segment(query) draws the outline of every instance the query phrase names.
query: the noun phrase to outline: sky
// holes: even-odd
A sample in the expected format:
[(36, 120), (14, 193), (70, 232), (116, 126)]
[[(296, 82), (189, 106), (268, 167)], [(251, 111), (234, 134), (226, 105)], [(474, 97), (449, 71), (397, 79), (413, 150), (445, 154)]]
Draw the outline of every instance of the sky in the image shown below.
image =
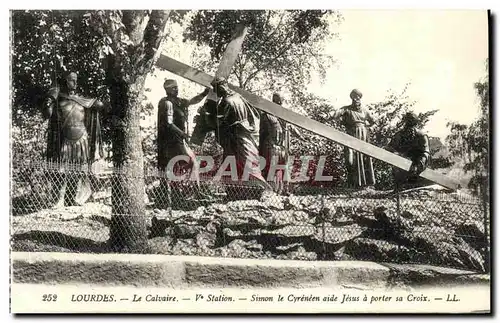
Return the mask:
[[(424, 130), (431, 136), (441, 137), (443, 143), (449, 131), (446, 126), (447, 122), (452, 121), (469, 124), (478, 116), (479, 108), (478, 101), (473, 84), (485, 75), (485, 62), (488, 57), (488, 26), (486, 11), (472, 10), (341, 10), (344, 20), (336, 29), (340, 38), (327, 43), (325, 54), (329, 54), (336, 58), (337, 62), (326, 74), (326, 80), (322, 85), (317, 77), (308, 86), (308, 90), (328, 100), (336, 109), (350, 103), (349, 93), (354, 87), (362, 90), (364, 103), (381, 102), (391, 89), (399, 93), (409, 81), (410, 83), (407, 94), (416, 101), (415, 112), (423, 112), (436, 109), (440, 110), (431, 119)], [(146, 95), (155, 107), (160, 99), (165, 95), (162, 85), (164, 78), (175, 78), (179, 84), (179, 96), (189, 98), (202, 91), (202, 87), (165, 71), (158, 71), (149, 77), (145, 86), (151, 90)], [(183, 43), (181, 39), (182, 27), (174, 24), (168, 34), (176, 36), (166, 42), (177, 42), (177, 46), (167, 46), (163, 49), (165, 54), (188, 64), (192, 52), (197, 49), (193, 44)], [(189, 113), (191, 126), (199, 106), (192, 106)], [(156, 108), (150, 122), (156, 122)]]
[(349, 93), (354, 88), (361, 89), (365, 103), (376, 102), (383, 99), (390, 88), (400, 92), (407, 82), (411, 82), (408, 92), (411, 99), (416, 100), (415, 111), (421, 112), (439, 108), (439, 113), (434, 115), (425, 130), (431, 135), (443, 138), (449, 133), (445, 125), (449, 120), (470, 124), (478, 114), (478, 100), (473, 86), (485, 73), (485, 61), (488, 57), (488, 24), (486, 11), (458, 10), (436, 11), (411, 10), (385, 11), (349, 10), (342, 12), (344, 20), (338, 29), (340, 40), (332, 42), (327, 46), (326, 51), (338, 59), (338, 64), (328, 71), (326, 82), (322, 85), (316, 80), (309, 86), (309, 90), (328, 99), (336, 106), (350, 104)]

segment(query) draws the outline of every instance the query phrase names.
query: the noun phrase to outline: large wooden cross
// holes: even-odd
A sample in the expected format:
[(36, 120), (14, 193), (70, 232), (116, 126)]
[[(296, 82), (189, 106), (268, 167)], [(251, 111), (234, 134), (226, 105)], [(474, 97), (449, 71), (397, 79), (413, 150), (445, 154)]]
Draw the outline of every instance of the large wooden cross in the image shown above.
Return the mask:
[[(229, 86), (236, 92), (240, 94), (258, 109), (305, 129), (345, 146), (401, 169), (408, 171), (411, 165), (411, 161), (390, 152), (386, 150), (361, 140), (314, 120), (282, 107), (272, 102), (230, 84)], [(161, 55), (157, 61), (156, 65), (161, 68), (196, 83), (206, 87), (210, 87), (214, 77), (192, 67), (164, 55)], [(246, 29), (241, 29), (236, 31), (235, 35), (227, 47), (218, 70), (220, 76), (228, 76), (240, 50), (243, 39), (245, 37)], [(430, 169), (426, 169), (420, 176), (444, 187), (454, 190), (460, 188), (460, 183), (454, 179)]]

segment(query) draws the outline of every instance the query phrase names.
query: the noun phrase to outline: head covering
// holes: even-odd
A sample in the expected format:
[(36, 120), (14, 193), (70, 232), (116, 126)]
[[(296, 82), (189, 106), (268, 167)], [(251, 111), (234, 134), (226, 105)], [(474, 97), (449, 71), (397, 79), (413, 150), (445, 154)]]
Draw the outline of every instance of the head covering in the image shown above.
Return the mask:
[(77, 80), (77, 74), (74, 72), (68, 72), (67, 74), (66, 72), (65, 79), (66, 80)]
[(166, 89), (174, 87), (177, 87), (178, 85), (176, 80), (171, 79), (167, 79), (166, 81), (165, 79), (164, 86), (163, 84), (165, 90)]
[(225, 78), (217, 76), (218, 77), (215, 77), (213, 81), (211, 83), (212, 86), (214, 87), (218, 85), (223, 85), (227, 84), (227, 80)]
[(361, 92), (362, 91), (360, 91), (357, 89), (353, 89), (350, 94), (351, 99), (355, 99), (354, 98), (355, 95), (361, 98), (363, 96)]
[(283, 100), (283, 98), (281, 94), (277, 92), (273, 94), (272, 101), (275, 103), (282, 104)]
[(402, 118), (403, 123), (408, 124), (415, 125), (418, 123), (418, 119), (415, 113), (411, 111), (406, 113), (405, 113)]

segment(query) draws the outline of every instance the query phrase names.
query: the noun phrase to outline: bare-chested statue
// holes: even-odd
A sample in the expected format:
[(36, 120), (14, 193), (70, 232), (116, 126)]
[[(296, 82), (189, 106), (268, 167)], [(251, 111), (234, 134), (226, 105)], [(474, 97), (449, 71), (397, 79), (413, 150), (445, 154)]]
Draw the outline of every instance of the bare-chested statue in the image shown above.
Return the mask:
[[(268, 180), (270, 165), (274, 158), (277, 164), (282, 165), (287, 163), (289, 155), (289, 136), (291, 131), (299, 138), (304, 139), (296, 127), (273, 115), (266, 113), (262, 113), (260, 124), (259, 150), (260, 154), (266, 161), (266, 165), (261, 174)], [(284, 174), (284, 170), (278, 169), (274, 175), (271, 184), (275, 192), (279, 194), (283, 193), (285, 189)], [(273, 102), (279, 105), (283, 104), (282, 94), (274, 93), (272, 99)]]
[[(43, 104), (45, 117), (49, 119), (49, 123), (47, 147), (47, 161), (64, 164), (68, 163), (75, 165), (91, 164), (102, 158), (103, 154), (100, 127), (100, 122), (98, 112), (103, 110), (103, 103), (95, 99), (89, 99), (76, 95), (77, 83), (77, 73), (71, 72), (66, 74), (62, 87), (57, 87), (50, 89)], [(55, 207), (61, 207), (65, 205), (83, 205), (92, 194), (90, 182), (87, 176), (73, 172), (65, 173), (61, 172), (56, 174), (55, 182), (53, 187), (56, 201)]]
[(180, 175), (189, 169), (194, 176), (199, 189), (199, 179), (198, 166), (195, 160), (196, 156), (187, 143), (188, 135), (186, 131), (186, 126), (188, 119), (188, 106), (196, 104), (202, 101), (209, 91), (208, 89), (189, 100), (178, 97), (178, 86), (176, 80), (167, 79), (163, 85), (167, 96), (160, 100), (158, 106), (157, 133), (157, 149), (158, 167), (161, 171), (165, 171), (170, 160), (175, 157), (181, 155), (189, 157), (189, 162), (181, 161), (177, 162), (172, 170), (176, 175)]
[[(369, 141), (368, 127), (374, 124), (374, 119), (367, 109), (361, 103), (362, 94), (359, 90), (355, 89), (350, 92), (350, 97), (352, 101), (350, 105), (342, 107), (334, 116), (335, 119), (340, 119), (342, 125), (345, 127), (348, 134), (364, 141)], [(371, 186), (375, 184), (375, 178), (372, 158), (347, 147), (344, 147), (344, 155), (347, 172), (347, 181), (349, 187), (356, 187)]]

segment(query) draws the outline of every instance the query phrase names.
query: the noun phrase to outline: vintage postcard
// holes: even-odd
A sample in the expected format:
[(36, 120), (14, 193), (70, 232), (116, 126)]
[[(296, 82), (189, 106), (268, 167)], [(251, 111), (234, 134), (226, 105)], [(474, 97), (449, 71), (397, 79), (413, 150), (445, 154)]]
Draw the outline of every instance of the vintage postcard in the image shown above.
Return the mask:
[(485, 10), (10, 10), (10, 217), (11, 313), (490, 313), (490, 177), (489, 12)]

